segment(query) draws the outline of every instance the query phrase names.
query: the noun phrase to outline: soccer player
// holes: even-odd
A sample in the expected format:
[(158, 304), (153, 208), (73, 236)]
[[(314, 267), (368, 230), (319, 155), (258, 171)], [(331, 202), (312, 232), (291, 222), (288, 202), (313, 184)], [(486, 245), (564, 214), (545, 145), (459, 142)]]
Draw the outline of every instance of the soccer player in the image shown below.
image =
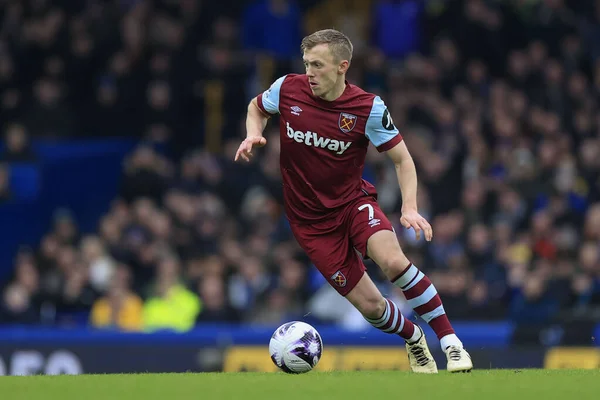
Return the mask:
[(405, 228), (414, 228), (418, 240), (422, 233), (427, 241), (433, 240), (432, 227), (417, 211), (417, 177), (414, 162), (385, 104), (381, 98), (347, 82), (345, 76), (351, 62), (353, 47), (348, 37), (336, 30), (326, 28), (302, 39), (301, 47), (306, 73), (285, 75), (276, 80), (269, 89), (255, 97), (249, 104), (246, 123), (247, 136), (238, 149), (234, 159), (249, 161), (254, 149), (266, 145), (263, 131), (271, 115), (280, 114), (280, 168), (282, 173), (285, 210), (295, 238), (317, 268), (334, 288), (357, 308), (368, 322), (384, 332), (398, 335), (405, 340), (411, 370), (420, 373), (437, 373), (437, 365), (430, 352), (422, 329), (402, 315), (396, 304), (382, 295), (366, 272), (362, 257), (369, 257), (380, 267), (393, 284), (400, 288), (415, 311), (434, 330), (447, 357), (447, 370), (452, 372), (469, 371), (473, 368), (471, 359), (453, 329), (434, 285), (403, 253), (391, 224), (378, 205), (375, 187), (362, 178), (367, 149), (370, 142), (381, 152), (386, 152), (395, 164), (403, 201), (401, 223)]

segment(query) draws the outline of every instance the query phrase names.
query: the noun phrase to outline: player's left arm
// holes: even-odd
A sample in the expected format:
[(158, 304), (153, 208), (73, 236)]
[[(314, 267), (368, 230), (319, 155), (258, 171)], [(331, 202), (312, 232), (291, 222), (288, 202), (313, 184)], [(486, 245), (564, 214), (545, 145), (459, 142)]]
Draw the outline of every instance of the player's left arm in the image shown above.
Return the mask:
[(394, 163), (397, 176), (402, 195), (402, 212), (401, 223), (407, 229), (411, 227), (415, 230), (417, 240), (419, 240), (421, 231), (423, 232), (426, 240), (431, 242), (433, 235), (432, 228), (428, 221), (418, 213), (417, 200), (417, 190), (418, 184), (416, 168), (413, 160), (404, 141), (402, 141), (386, 152)]
[(403, 138), (393, 123), (390, 113), (382, 100), (377, 96), (374, 100), (372, 109), (366, 127), (366, 135), (372, 143), (376, 146), (378, 151), (386, 153), (394, 163), (398, 181), (401, 191), (403, 201), (401, 223), (407, 229), (411, 227), (415, 230), (416, 238), (419, 239), (423, 231), (426, 240), (430, 241), (433, 236), (432, 228), (427, 220), (418, 213), (417, 198), (417, 176), (415, 164)]

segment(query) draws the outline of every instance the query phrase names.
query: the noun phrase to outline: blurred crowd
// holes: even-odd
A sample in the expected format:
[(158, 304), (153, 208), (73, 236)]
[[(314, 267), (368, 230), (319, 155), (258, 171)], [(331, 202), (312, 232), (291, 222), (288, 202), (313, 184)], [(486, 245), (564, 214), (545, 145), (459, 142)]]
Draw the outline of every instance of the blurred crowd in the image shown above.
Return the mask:
[[(427, 244), (399, 225), (401, 199), (393, 164), (371, 147), (364, 176), (378, 186), (380, 204), (395, 226), (406, 255), (434, 281), (452, 320), (511, 320), (522, 324), (600, 318), (600, 1), (536, 0), (474, 0), (322, 1), (264, 0), (223, 6), (199, 0), (147, 1), (8, 1), (0, 2), (0, 117), (6, 144), (0, 167), (0, 199), (10, 199), (7, 178), (10, 163), (37, 159), (27, 144), (30, 138), (136, 135), (142, 143), (125, 159), (119, 194), (92, 234), (79, 232), (76, 215), (57, 209), (52, 228), (33, 250), (22, 250), (15, 259), (14, 277), (2, 287), (0, 319), (3, 323), (81, 323), (132, 330), (188, 329), (199, 323), (228, 322), (275, 324), (295, 317), (362, 329), (367, 324), (321, 277), (294, 240), (282, 211), (277, 120), (270, 122), (265, 134), (269, 143), (249, 165), (231, 161), (244, 132), (246, 102), (285, 72), (301, 72), (299, 43), (303, 35), (332, 21), (355, 41), (355, 53), (348, 80), (384, 97), (413, 155), (419, 175), (419, 211), (433, 224), (434, 240)], [(410, 315), (401, 293), (390, 285), (374, 264), (366, 264), (384, 294), (394, 297)]]

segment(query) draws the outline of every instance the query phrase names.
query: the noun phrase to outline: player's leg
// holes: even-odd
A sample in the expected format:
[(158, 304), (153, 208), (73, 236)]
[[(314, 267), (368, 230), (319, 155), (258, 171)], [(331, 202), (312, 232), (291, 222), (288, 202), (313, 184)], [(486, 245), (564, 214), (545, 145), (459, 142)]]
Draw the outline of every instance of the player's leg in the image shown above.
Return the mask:
[[(390, 334), (395, 334), (403, 338), (408, 343), (424, 342), (424, 336), (421, 329), (403, 316), (394, 302), (384, 297), (366, 273), (364, 264), (350, 243), (348, 235), (343, 226), (338, 226), (329, 230), (315, 226), (297, 225), (292, 224), (291, 228), (296, 239), (316, 267), (334, 289), (348, 300), (374, 327)], [(414, 372), (437, 373), (437, 367), (425, 343), (425, 345), (419, 353), (417, 362), (411, 362), (411, 367)]]
[(352, 239), (355, 246), (362, 254), (367, 256), (377, 263), (391, 282), (402, 290), (409, 304), (414, 310), (435, 332), (448, 359), (448, 371), (467, 371), (473, 368), (470, 357), (463, 347), (462, 343), (456, 335), (446, 314), (440, 297), (436, 289), (427, 276), (420, 271), (407, 259), (400, 246), (391, 224), (374, 199), (368, 198), (356, 206), (355, 215), (353, 219)]
[(439, 338), (442, 349), (446, 354), (448, 360), (447, 369), (452, 372), (465, 371), (470, 371), (473, 366), (469, 355), (463, 347), (462, 343), (456, 335), (446, 314), (440, 297), (435, 287), (428, 277), (407, 259), (401, 249), (394, 231), (380, 230), (372, 235), (367, 241), (367, 255), (375, 261), (383, 270), (386, 275), (393, 283), (402, 290), (409, 304), (418, 315), (429, 324)]
[(405, 339), (409, 362), (412, 371), (418, 373), (437, 373), (438, 371), (436, 363), (428, 347), (423, 330), (409, 319), (404, 317), (397, 305), (391, 300), (384, 297), (375, 285), (366, 272), (353, 289), (347, 293), (345, 297), (357, 308), (371, 325), (385, 333), (396, 334)]
[(356, 260), (352, 263), (354, 268), (363, 270), (363, 274), (359, 281), (352, 285), (345, 291), (338, 290), (363, 316), (368, 322), (378, 329), (386, 333), (396, 334), (409, 342), (415, 342), (420, 339), (421, 333), (414, 323), (404, 317), (395, 303), (391, 300), (384, 297), (364, 269), (362, 265), (362, 261), (356, 254)]

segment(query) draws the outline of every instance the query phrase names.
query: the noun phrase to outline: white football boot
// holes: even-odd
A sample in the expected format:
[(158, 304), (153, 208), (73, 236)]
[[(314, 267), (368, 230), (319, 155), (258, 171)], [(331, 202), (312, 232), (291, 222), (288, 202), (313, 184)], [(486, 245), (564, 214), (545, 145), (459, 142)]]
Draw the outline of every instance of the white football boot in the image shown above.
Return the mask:
[(461, 372), (470, 372), (473, 368), (473, 364), (471, 358), (469, 354), (463, 347), (455, 346), (448, 346), (445, 351), (447, 358), (447, 370), (452, 373)]
[(416, 342), (412, 344), (406, 343), (406, 347), (410, 366), (412, 372), (434, 374), (439, 372), (435, 361), (431, 354), (427, 344), (423, 330), (418, 325), (414, 325), (420, 330), (422, 334), (421, 338)]

